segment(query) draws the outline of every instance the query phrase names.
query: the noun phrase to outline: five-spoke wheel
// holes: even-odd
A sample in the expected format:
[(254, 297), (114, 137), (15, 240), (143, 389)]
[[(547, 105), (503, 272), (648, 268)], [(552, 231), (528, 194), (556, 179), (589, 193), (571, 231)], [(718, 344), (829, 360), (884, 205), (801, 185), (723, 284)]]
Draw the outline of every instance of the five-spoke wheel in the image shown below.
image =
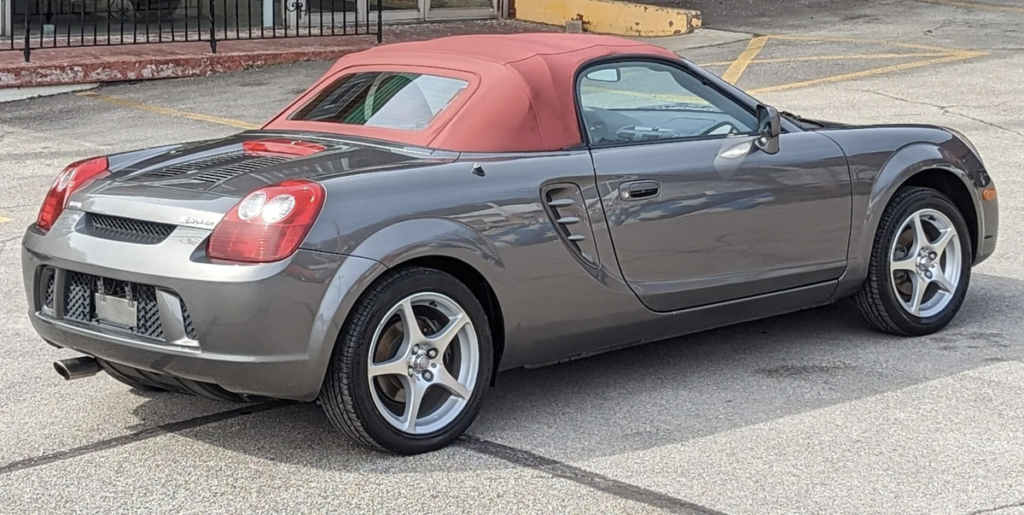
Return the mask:
[(357, 303), (337, 343), (319, 401), (332, 423), (356, 441), (373, 448), (404, 454), (414, 454), (438, 449), (455, 440), (469, 427), (479, 410), (481, 399), (493, 366), (491, 336), (485, 311), (471, 290), (456, 278), (443, 272), (422, 268), (409, 268), (391, 274), (376, 283)]
[(964, 298), (970, 277), (972, 251), (968, 231), (963, 216), (949, 198), (934, 189), (910, 187), (899, 190), (884, 212), (877, 232), (871, 259), (868, 279), (856, 298), (860, 311), (873, 326), (886, 332), (904, 335), (924, 335), (940, 330), (948, 324), (959, 310)]
[(480, 362), (479, 342), (469, 315), (452, 299), (437, 293), (428, 292), (410, 295), (391, 308), (376, 329), (368, 362), (368, 385), (378, 412), (398, 430), (412, 434), (427, 434), (443, 428), (462, 413), (469, 401), (476, 383)]
[(902, 307), (914, 317), (926, 318), (942, 312), (949, 304), (955, 294), (963, 262), (958, 234), (950, 218), (936, 209), (925, 208), (914, 212), (902, 223), (897, 238), (893, 241), (890, 264), (892, 286)]

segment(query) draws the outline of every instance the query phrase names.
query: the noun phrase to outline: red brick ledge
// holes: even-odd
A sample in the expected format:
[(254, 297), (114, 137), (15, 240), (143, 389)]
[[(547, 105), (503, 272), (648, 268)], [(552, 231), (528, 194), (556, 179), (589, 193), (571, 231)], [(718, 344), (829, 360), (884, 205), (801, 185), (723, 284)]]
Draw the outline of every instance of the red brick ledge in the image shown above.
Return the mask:
[[(38, 50), (33, 52), (33, 60), (49, 53), (59, 56), (63, 62), (50, 62), (52, 58), (29, 63), (9, 64), (0, 63), (0, 88), (26, 87), (192, 77), (257, 68), (272, 65), (303, 61), (335, 59), (345, 54), (362, 50), (373, 46), (375, 42), (372, 37), (355, 41), (346, 36), (344, 42), (322, 42), (316, 47), (274, 51), (258, 50), (210, 53), (208, 44), (204, 44), (206, 52), (196, 52), (190, 55), (125, 55), (107, 58), (76, 59), (72, 56), (60, 56), (60, 52), (69, 50)], [(269, 46), (273, 41), (259, 41), (258, 46)], [(251, 46), (256, 42), (246, 42)]]
[[(218, 54), (211, 54), (209, 42), (196, 42), (85, 47), (33, 50), (30, 63), (24, 63), (20, 51), (0, 51), (0, 88), (29, 87), (207, 76), (215, 74), (303, 61), (330, 60), (376, 45), (376, 35), (355, 35), (254, 40), (227, 40), (218, 42)], [(384, 43), (427, 39), (458, 34), (541, 32), (563, 32), (565, 28), (534, 24), (515, 20), (477, 20), (465, 21), (384, 26)]]

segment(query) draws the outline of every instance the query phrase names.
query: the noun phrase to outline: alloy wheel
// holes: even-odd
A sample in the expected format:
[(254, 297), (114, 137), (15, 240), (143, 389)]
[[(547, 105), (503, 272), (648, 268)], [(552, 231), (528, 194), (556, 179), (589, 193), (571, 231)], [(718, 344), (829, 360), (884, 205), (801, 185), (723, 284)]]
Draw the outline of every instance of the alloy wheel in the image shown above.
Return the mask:
[(374, 405), (385, 420), (401, 432), (416, 435), (429, 434), (445, 428), (464, 411), (476, 386), (480, 364), (479, 341), (469, 314), (454, 300), (440, 293), (426, 292), (408, 296), (390, 308), (374, 332), (367, 364), (367, 376)]
[(909, 315), (920, 318), (932, 317), (942, 312), (951, 302), (959, 284), (964, 263), (959, 237), (954, 224), (948, 216), (935, 209), (922, 209), (913, 213), (903, 221), (896, 233), (889, 255), (890, 282), (900, 305)]

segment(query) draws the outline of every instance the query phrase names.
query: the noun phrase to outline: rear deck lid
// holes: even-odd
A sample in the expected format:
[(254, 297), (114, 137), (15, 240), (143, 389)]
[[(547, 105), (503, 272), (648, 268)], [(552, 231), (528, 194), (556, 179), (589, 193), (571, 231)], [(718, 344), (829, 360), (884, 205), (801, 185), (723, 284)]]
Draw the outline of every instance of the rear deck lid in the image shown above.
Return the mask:
[(308, 135), (251, 132), (224, 139), (183, 145), (165, 153), (142, 160), (115, 172), (111, 178), (118, 182), (163, 187), (237, 197), (241, 197), (259, 188), (286, 180), (303, 179), (315, 180), (349, 173), (418, 165), (431, 158), (432, 153), (428, 151), (417, 153), (403, 149)]

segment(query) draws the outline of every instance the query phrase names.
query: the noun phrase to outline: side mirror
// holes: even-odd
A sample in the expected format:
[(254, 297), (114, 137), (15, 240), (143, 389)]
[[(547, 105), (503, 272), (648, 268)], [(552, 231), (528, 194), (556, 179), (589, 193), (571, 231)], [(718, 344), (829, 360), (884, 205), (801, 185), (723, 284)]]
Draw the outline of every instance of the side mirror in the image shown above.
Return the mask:
[(599, 82), (618, 82), (620, 78), (619, 68), (607, 68), (593, 71), (586, 74), (586, 78), (589, 80)]
[(779, 152), (779, 138), (781, 131), (780, 115), (776, 109), (765, 105), (759, 104), (756, 111), (759, 136), (755, 143), (762, 151), (771, 154)]

